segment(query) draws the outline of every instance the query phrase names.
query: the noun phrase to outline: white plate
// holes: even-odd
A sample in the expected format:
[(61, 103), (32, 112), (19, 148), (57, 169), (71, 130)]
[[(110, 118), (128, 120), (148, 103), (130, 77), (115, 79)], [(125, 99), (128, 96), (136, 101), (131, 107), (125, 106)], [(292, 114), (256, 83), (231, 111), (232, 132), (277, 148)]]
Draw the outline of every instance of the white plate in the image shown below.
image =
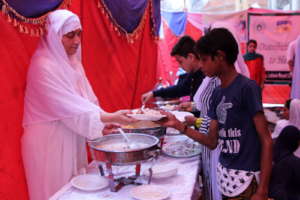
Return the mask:
[[(152, 167), (152, 178), (160, 179), (161, 178), (168, 178), (176, 175), (177, 173), (177, 167), (173, 165), (167, 164), (157, 164)], [(146, 170), (145, 173), (146, 176), (149, 176), (149, 170)]]
[(109, 183), (108, 180), (103, 177), (99, 176), (101, 175), (86, 174), (85, 175), (81, 175), (74, 177), (71, 181), (71, 185), (78, 189), (86, 191), (93, 191), (102, 189), (107, 187)]
[(130, 193), (132, 197), (138, 200), (162, 200), (167, 199), (170, 195), (169, 191), (160, 186), (152, 185), (141, 185), (143, 186), (138, 186), (131, 189)]
[(196, 156), (200, 154), (201, 154), (202, 148), (201, 150), (201, 145), (195, 142), (191, 142), (191, 141), (186, 140), (184, 141), (179, 141), (172, 143), (168, 143), (165, 145), (163, 147), (162, 151), (165, 155), (176, 158), (187, 158)]
[(175, 110), (175, 109), (177, 105), (172, 105), (166, 104), (168, 105), (161, 106), (160, 109), (162, 109), (166, 111), (171, 111)]
[(126, 114), (129, 116), (135, 119), (140, 120), (146, 120), (153, 121), (157, 121), (163, 118), (163, 117), (167, 117), (166, 116), (161, 114), (157, 115), (143, 114)]
[(172, 128), (168, 127), (166, 131), (166, 134), (169, 135), (177, 135), (181, 134), (179, 130)]
[(184, 122), (185, 121), (185, 117), (188, 116), (194, 116), (192, 113), (183, 111), (171, 111), (172, 114), (175, 115), (175, 116), (179, 121)]

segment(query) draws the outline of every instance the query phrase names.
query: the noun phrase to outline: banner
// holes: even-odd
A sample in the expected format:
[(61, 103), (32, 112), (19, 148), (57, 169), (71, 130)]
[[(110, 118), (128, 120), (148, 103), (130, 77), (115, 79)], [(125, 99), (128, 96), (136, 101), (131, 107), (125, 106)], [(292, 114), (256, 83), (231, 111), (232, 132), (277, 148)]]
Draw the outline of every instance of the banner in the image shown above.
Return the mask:
[(213, 27), (219, 27), (223, 26), (229, 29), (236, 37), (240, 46), (240, 49), (243, 54), (245, 53), (245, 44), (247, 40), (247, 31), (246, 26), (247, 14), (247, 10), (243, 10), (245, 11), (242, 11), (231, 13), (216, 14), (206, 13), (189, 13), (188, 16), (188, 21), (196, 27), (204, 32), (206, 28)]
[(259, 13), (249, 13), (248, 15), (249, 39), (255, 39), (258, 44), (257, 52), (264, 56), (264, 64), (267, 71), (289, 71), (286, 55), (288, 46), (291, 41), (295, 40), (300, 33), (300, 13), (267, 13), (263, 14)]

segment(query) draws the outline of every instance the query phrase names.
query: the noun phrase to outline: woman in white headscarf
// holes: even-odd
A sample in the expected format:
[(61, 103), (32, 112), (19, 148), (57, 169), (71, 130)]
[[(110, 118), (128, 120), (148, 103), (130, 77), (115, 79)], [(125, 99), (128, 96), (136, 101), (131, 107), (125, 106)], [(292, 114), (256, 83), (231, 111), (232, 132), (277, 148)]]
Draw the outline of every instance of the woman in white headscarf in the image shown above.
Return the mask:
[(78, 16), (67, 10), (58, 10), (49, 14), (46, 27), (48, 33), (43, 36), (35, 53), (32, 58), (28, 73), (25, 100), (23, 125), (24, 127), (24, 134), (22, 138), (22, 153), (29, 194), (31, 200), (46, 200), (58, 190), (83, 168), (87, 165), (86, 138), (90, 139), (94, 139), (101, 136), (106, 122), (127, 123), (133, 120), (126, 116), (127, 111), (118, 111), (114, 113), (107, 113), (100, 108), (96, 97), (85, 75), (81, 61), (81, 50), (80, 43), (81, 25)]

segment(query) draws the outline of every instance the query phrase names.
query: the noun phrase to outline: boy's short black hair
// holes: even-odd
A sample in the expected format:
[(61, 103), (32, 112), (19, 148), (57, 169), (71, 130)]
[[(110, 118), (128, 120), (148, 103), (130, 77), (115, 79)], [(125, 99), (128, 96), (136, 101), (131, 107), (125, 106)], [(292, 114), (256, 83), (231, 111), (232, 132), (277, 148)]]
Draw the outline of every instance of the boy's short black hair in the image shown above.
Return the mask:
[(197, 56), (194, 50), (195, 43), (196, 43), (194, 39), (193, 39), (189, 36), (186, 35), (186, 36), (181, 37), (177, 43), (176, 43), (171, 52), (171, 56), (173, 56), (177, 55), (182, 56), (186, 58), (190, 52), (191, 53), (194, 54), (197, 58)]
[(249, 46), (249, 44), (253, 43), (257, 48), (257, 41), (253, 39), (251, 39), (247, 42), (247, 46)]
[(234, 64), (237, 58), (239, 51), (238, 45), (232, 33), (225, 28), (215, 28), (207, 32), (207, 34), (202, 37), (196, 42), (195, 49), (196, 53), (200, 54), (209, 55), (213, 58), (217, 55), (217, 51), (220, 50), (224, 52), (226, 56), (226, 62), (230, 64)]
[(285, 106), (289, 111), (290, 107), (291, 101), (293, 99), (288, 99), (285, 103), (284, 107)]

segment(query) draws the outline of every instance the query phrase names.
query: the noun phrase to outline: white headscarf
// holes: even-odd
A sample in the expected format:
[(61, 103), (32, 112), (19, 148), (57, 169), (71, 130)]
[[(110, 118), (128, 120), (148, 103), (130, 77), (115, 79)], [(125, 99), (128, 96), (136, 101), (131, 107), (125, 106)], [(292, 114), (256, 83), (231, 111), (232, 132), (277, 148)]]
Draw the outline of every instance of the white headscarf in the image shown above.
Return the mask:
[(102, 111), (98, 105), (97, 99), (85, 75), (81, 61), (81, 47), (79, 47), (77, 51), (73, 56), (69, 57), (66, 52), (62, 43), (62, 39), (63, 35), (74, 30), (81, 29), (81, 25), (78, 16), (67, 10), (57, 10), (49, 14), (46, 28), (48, 32), (42, 38), (36, 51), (32, 58), (27, 77), (27, 84), (25, 96), (25, 105), (23, 125), (25, 126), (36, 123), (57, 120), (76, 116), (85, 113), (93, 111)]
[(289, 121), (291, 125), (296, 126), (300, 131), (300, 99), (293, 99), (291, 102), (289, 112)]

